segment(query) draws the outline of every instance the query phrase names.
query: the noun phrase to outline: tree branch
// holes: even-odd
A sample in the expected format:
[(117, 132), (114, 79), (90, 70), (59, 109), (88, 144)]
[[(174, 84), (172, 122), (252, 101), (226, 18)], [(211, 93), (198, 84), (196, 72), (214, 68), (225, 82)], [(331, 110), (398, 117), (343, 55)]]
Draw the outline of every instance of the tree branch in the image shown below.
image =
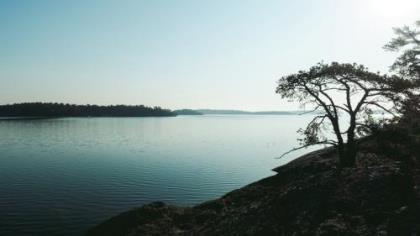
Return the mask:
[(336, 146), (337, 144), (337, 142), (330, 140), (324, 140), (326, 141), (322, 141), (315, 143), (309, 144), (302, 146), (294, 148), (284, 153), (280, 156), (275, 159), (280, 159), (289, 154), (295, 151), (296, 151), (307, 148), (311, 146), (324, 144), (327, 145), (331, 145)]
[(396, 114), (392, 112), (392, 111), (388, 109), (376, 102), (370, 101), (369, 102), (365, 102), (366, 106), (368, 104), (376, 106), (387, 112), (395, 117), (396, 115)]

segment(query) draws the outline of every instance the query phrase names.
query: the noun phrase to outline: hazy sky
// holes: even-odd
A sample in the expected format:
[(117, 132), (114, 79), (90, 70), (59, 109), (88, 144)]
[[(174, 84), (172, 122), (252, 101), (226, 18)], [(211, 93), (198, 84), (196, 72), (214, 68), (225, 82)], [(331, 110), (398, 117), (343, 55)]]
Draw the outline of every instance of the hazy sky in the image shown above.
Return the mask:
[(311, 66), (320, 61), (358, 62), (367, 65), (370, 69), (386, 72), (396, 55), (382, 50), (382, 46), (392, 37), (392, 27), (412, 24), (416, 20), (420, 20), (420, 0), (414, 0), (288, 0), (262, 0), (249, 1), (243, 0), (199, 1), (170, 0), (164, 1), (78, 0), (48, 1), (36, 0), (32, 1), (0, 0), (0, 104), (28, 101), (52, 101), (82, 104), (134, 104), (157, 105), (168, 108), (223, 108), (257, 110), (284, 110), (297, 109), (296, 105), (287, 103), (274, 93), (277, 78)]

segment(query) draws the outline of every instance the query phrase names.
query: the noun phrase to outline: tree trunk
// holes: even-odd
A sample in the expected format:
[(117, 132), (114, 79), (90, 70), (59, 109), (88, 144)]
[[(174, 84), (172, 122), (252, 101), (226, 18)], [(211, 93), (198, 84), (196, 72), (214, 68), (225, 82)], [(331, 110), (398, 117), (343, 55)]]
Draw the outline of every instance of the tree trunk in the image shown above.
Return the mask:
[(338, 150), (339, 164), (340, 167), (343, 167), (343, 163), (345, 163), (345, 154), (344, 145), (343, 143), (339, 143), (337, 147)]
[(355, 165), (356, 161), (357, 148), (354, 136), (355, 136), (354, 130), (355, 128), (355, 119), (352, 118), (351, 123), (351, 125), (348, 131), (347, 138), (347, 143), (345, 146), (344, 161), (342, 164), (343, 167), (352, 167)]
[(351, 167), (355, 166), (356, 160), (357, 148), (355, 144), (354, 140), (350, 141), (345, 145), (344, 161), (342, 164), (343, 167)]
[(356, 160), (357, 148), (355, 144), (354, 143), (349, 143), (341, 145), (338, 145), (339, 165), (342, 168), (355, 166)]
[(331, 119), (331, 122), (333, 126), (334, 131), (336, 135), (338, 144), (337, 147), (338, 151), (339, 163), (340, 168), (353, 166), (355, 161), (352, 161), (352, 156), (348, 155), (346, 146), (348, 145), (344, 144), (344, 141), (341, 134), (338, 121), (336, 117), (335, 119)]

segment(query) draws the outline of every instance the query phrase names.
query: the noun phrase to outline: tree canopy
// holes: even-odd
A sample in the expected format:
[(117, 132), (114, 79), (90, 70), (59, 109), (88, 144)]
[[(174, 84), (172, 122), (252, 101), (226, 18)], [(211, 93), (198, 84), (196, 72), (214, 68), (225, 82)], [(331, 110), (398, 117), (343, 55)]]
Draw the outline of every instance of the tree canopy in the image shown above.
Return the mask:
[(406, 26), (399, 28), (395, 28), (394, 30), (396, 37), (392, 39), (389, 43), (384, 46), (385, 49), (391, 51), (401, 52), (391, 67), (391, 70), (397, 72), (400, 76), (404, 76), (413, 79), (420, 80), (420, 21), (417, 21), (413, 28)]
[[(370, 72), (364, 65), (332, 62), (334, 63), (328, 64), (320, 63), (304, 71), (282, 77), (278, 82), (276, 92), (284, 98), (291, 100), (300, 102), (302, 106), (311, 106), (311, 112), (315, 112), (316, 116), (308, 124), (305, 129), (299, 131), (304, 135), (301, 142), (302, 147), (318, 144), (328, 144), (337, 146), (341, 166), (354, 166), (357, 147), (355, 139), (367, 132), (367, 122), (371, 117), (373, 110), (379, 110), (393, 114), (393, 108), (388, 106), (397, 97), (413, 85), (412, 83), (395, 75), (391, 76)], [(333, 132), (335, 139), (330, 138), (323, 133), (330, 128)]]
[(413, 88), (408, 91), (403, 99), (398, 100), (398, 108), (401, 116), (393, 126), (403, 130), (410, 138), (415, 137), (419, 135), (420, 125), (420, 21), (417, 21), (414, 25), (414, 27), (405, 26), (400, 28), (395, 28), (394, 31), (396, 36), (387, 44), (383, 47), (387, 50), (400, 53), (399, 55), (391, 67), (391, 71), (395, 72), (400, 76), (413, 81)]

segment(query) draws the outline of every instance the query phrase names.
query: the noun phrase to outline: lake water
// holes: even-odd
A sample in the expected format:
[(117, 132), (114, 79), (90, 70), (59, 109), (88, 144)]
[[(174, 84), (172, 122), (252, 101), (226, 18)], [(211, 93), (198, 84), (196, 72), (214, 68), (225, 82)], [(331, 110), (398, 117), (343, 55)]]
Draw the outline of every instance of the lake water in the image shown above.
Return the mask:
[(260, 179), (275, 174), (270, 169), (288, 162), (300, 153), (294, 153), (283, 159), (274, 158), (298, 144), (296, 130), (304, 125), (312, 117), (292, 115), (275, 116), (253, 115), (206, 115), (153, 118), (76, 118), (33, 120), (0, 121), (0, 235), (81, 235), (90, 227), (119, 213), (152, 201), (160, 201), (185, 206), (216, 198), (228, 192)]

